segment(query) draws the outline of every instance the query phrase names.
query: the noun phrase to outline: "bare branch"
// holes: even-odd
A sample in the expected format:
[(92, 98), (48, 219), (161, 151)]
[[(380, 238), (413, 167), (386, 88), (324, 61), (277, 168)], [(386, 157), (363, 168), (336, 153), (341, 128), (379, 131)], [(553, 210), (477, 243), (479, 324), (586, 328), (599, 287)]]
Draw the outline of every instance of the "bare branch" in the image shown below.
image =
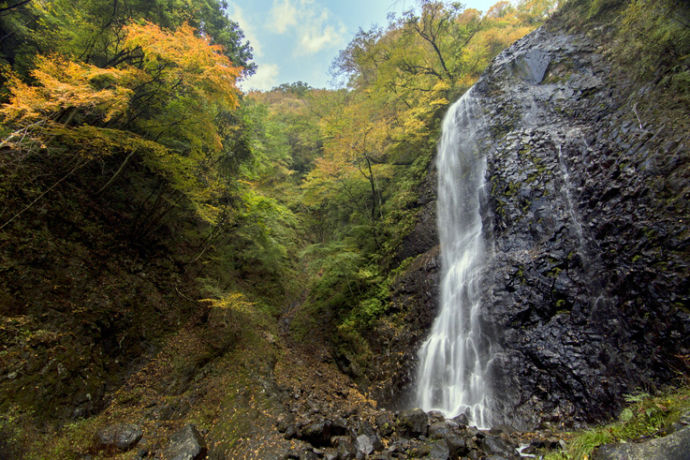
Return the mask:
[(56, 182), (50, 187), (42, 193), (30, 203), (20, 211), (0, 226), (0, 230), (4, 229), (8, 225), (21, 215), (28, 210), (41, 199), (47, 194), (54, 189), (79, 169), (86, 165), (89, 161), (80, 164), (79, 163), (73, 168), (64, 176)]
[(131, 157), (135, 154), (137, 150), (133, 149), (126, 157), (117, 170), (113, 175), (97, 192), (97, 194), (100, 194), (113, 183), (123, 170), (126, 165), (129, 161)]

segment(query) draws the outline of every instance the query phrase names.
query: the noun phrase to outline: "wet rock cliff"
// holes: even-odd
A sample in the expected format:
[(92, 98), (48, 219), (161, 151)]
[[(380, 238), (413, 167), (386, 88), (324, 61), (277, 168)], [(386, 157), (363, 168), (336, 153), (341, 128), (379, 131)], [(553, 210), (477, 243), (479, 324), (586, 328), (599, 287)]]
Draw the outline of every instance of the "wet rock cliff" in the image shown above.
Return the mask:
[[(689, 199), (687, 118), (660, 106), (655, 86), (634, 83), (610, 61), (596, 36), (571, 35), (553, 26), (535, 31), (499, 55), (472, 90), (483, 108), (482, 149), (488, 160), (487, 180), (488, 198), (484, 211), (484, 231), (492, 254), (483, 282), (486, 327), (491, 329), (502, 349), (494, 361), (495, 410), (501, 420), (526, 429), (544, 422), (578, 424), (614, 414), (626, 393), (662, 386), (686, 370), (681, 357), (690, 353), (690, 316), (688, 308)], [(394, 286), (392, 315), (382, 321), (370, 340), (381, 356), (370, 372), (373, 394), (386, 403), (402, 400), (413, 379), (416, 351), (434, 317), (437, 302), (438, 270), (432, 173), (420, 201), (420, 222), (402, 250), (406, 256), (418, 256)]]

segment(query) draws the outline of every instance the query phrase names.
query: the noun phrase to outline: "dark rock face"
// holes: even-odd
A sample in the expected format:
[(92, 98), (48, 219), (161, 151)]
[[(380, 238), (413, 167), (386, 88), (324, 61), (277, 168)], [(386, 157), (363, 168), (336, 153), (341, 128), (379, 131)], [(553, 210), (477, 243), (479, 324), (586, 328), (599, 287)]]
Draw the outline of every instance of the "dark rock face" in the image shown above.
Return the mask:
[(419, 210), (417, 216), (417, 222), (412, 232), (404, 237), (402, 244), (396, 256), (396, 262), (399, 263), (408, 258), (417, 256), (426, 253), (437, 245), (439, 240), (437, 228), (436, 197), (437, 172), (433, 162), (418, 192), (419, 196), (417, 203)]
[(549, 53), (537, 48), (533, 48), (528, 50), (517, 58), (511, 61), (511, 70), (514, 75), (518, 76), (523, 80), (532, 84), (538, 84), (543, 81), (551, 60), (551, 57)]
[[(589, 421), (615, 411), (622, 394), (632, 392), (641, 385), (655, 385), (672, 379), (675, 354), (688, 353), (690, 317), (680, 306), (688, 304), (687, 274), (687, 204), (668, 206), (668, 196), (677, 198), (685, 192), (675, 175), (688, 175), (686, 135), (662, 124), (669, 120), (649, 118), (647, 126), (639, 123), (629, 101), (642, 97), (620, 80), (588, 40), (541, 29), (513, 45), (496, 59), (475, 88), (489, 120), (486, 135), (490, 192), (487, 235), (495, 251), (485, 276), (485, 322), (493, 328), (503, 350), (496, 363), (497, 412), (518, 426), (533, 426), (544, 420)], [(528, 58), (534, 62), (528, 75), (516, 70), (515, 63)], [(544, 80), (537, 78), (536, 64), (549, 62)]]
[(439, 281), (438, 235), (437, 228), (436, 197), (437, 174), (435, 166), (432, 164), (417, 194), (417, 223), (411, 232), (402, 238), (402, 243), (394, 259), (395, 265), (406, 261), (411, 264), (394, 282), (392, 296), (392, 304), (387, 316), (375, 326), (367, 338), (373, 352), (374, 360), (368, 367), (362, 383), (368, 386), (368, 390), (375, 399), (387, 406), (408, 407), (411, 386), (414, 380), (414, 364), (417, 359), (417, 351), (436, 315)]
[[(489, 198), (485, 212), (484, 230), (492, 253), (483, 281), (485, 330), (492, 330), (501, 351), (494, 361), (495, 423), (508, 423), (518, 428), (531, 428), (543, 422), (579, 424), (616, 413), (623, 395), (643, 386), (652, 387), (669, 382), (677, 370), (686, 371), (677, 356), (690, 353), (690, 321), (688, 292), (690, 175), (687, 112), (681, 121), (655, 103), (655, 87), (640, 87), (616, 72), (589, 38), (560, 33), (555, 25), (535, 31), (499, 55), (472, 90), (486, 114), (482, 140), (487, 157)], [(382, 358), (371, 367), (372, 393), (384, 403), (394, 400), (413, 379), (417, 349), (435, 316), (438, 290), (438, 264), (435, 249), (421, 255), (398, 281), (393, 294), (393, 323), (405, 323), (405, 329), (380, 327), (371, 341)], [(430, 242), (417, 238), (404, 254), (419, 254)], [(415, 236), (430, 224), (429, 211), (425, 207)]]

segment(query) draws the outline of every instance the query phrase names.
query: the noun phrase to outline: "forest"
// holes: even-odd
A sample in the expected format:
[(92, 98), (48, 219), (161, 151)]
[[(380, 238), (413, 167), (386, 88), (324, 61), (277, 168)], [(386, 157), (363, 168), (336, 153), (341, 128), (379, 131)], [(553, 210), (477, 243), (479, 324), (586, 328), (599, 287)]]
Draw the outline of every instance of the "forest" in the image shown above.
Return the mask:
[[(134, 420), (142, 426), (146, 443), (141, 459), (160, 451), (173, 433), (190, 421), (207, 437), (209, 458), (273, 458), (266, 452), (272, 441), (257, 436), (256, 429), (278, 417), (272, 395), (312, 377), (295, 356), (327, 354), (337, 391), (350, 392), (343, 379), (368, 389), (378, 352), (372, 339), (382, 322), (401, 328), (394, 292), (402, 275), (419, 263), (412, 236), (424, 208), (443, 117), (449, 106), (474, 84), (497, 55), (553, 17), (573, 32), (587, 32), (582, 24), (607, 24), (608, 59), (628, 71), (632, 82), (654, 81), (681, 115), (690, 101), (689, 29), (684, 21), (688, 5), (676, 0), (540, 0), (500, 1), (485, 12), (465, 8), (461, 3), (421, 0), (414, 10), (390, 18), (389, 23), (357, 33), (332, 64), (331, 72), (343, 84), (337, 89), (314, 88), (303, 82), (284, 83), (268, 91), (241, 91), (240, 82), (257, 71), (252, 46), (222, 0), (0, 0), (0, 375), (0, 458), (136, 458), (97, 439), (105, 427)], [(277, 385), (258, 394), (270, 374)]]

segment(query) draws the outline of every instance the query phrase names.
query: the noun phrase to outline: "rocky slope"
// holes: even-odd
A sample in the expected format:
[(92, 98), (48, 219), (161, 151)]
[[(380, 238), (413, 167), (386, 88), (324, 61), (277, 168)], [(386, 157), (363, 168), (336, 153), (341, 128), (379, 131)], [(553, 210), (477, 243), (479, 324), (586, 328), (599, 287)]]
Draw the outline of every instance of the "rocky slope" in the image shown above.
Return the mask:
[[(688, 311), (688, 163), (688, 109), (659, 106), (664, 94), (656, 86), (635, 84), (609, 61), (598, 30), (588, 36), (567, 33), (561, 25), (551, 23), (514, 44), (495, 59), (473, 90), (485, 112), (482, 140), (488, 160), (487, 182), (490, 188), (485, 213), (485, 233), (493, 252), (484, 281), (485, 324), (493, 330), (502, 350), (495, 362), (496, 412), (501, 420), (526, 429), (544, 422), (576, 424), (612, 415), (618, 408), (623, 395), (641, 388), (655, 388), (688, 371), (681, 358), (690, 352), (690, 315)], [(386, 402), (404, 394), (414, 368), (416, 348), (430, 324), (435, 310), (437, 259), (428, 235), (434, 235), (429, 200), (423, 200), (418, 238), (409, 237), (405, 255), (421, 254), (395, 285), (393, 315), (382, 321), (371, 338), (375, 348), (384, 355), (368, 374), (376, 395)]]

